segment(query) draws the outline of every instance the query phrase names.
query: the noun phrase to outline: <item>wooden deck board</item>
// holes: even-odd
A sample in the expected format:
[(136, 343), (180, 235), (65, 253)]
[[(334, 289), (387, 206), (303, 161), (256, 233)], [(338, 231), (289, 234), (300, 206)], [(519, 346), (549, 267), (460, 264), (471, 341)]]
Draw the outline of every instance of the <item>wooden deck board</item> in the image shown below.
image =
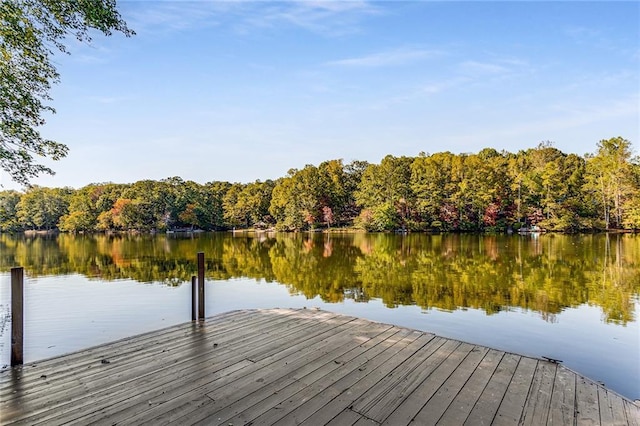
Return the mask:
[[(136, 336), (124, 338), (107, 344), (93, 347), (66, 355), (24, 364), (29, 367), (40, 367), (36, 369), (27, 368), (20, 372), (21, 380), (25, 384), (32, 380), (38, 382), (40, 372), (44, 369), (51, 371), (64, 370), (65, 366), (70, 372), (75, 373), (74, 369), (96, 359), (103, 359), (105, 351), (112, 357), (129, 353), (136, 353), (141, 349), (148, 350), (157, 344), (176, 339), (176, 336), (192, 336), (193, 323), (184, 323), (155, 331), (144, 333)], [(235, 326), (238, 317), (245, 317), (247, 321), (260, 322), (259, 318), (248, 316), (246, 311), (232, 311), (212, 318), (219, 327), (231, 329)], [(0, 388), (4, 389), (3, 384), (11, 378), (0, 374)], [(284, 316), (288, 311), (283, 311)]]
[(546, 424), (551, 404), (551, 398), (557, 367), (555, 363), (540, 361), (535, 371), (530, 391), (530, 395), (525, 405), (522, 423), (526, 426), (533, 426)]
[(291, 397), (254, 419), (251, 424), (257, 425), (272, 424), (276, 422), (299, 424), (313, 414), (324, 407), (327, 403), (347, 389), (361, 378), (367, 375), (370, 370), (387, 361), (396, 353), (394, 346), (403, 340), (406, 332), (402, 331), (380, 342), (355, 356), (348, 359), (341, 357), (332, 362), (337, 366), (332, 374), (323, 376), (318, 380), (312, 381), (315, 377), (309, 378), (305, 377), (302, 381), (306, 383), (303, 389)]
[[(74, 416), (79, 416), (78, 412), (84, 407), (90, 410), (95, 406), (95, 400), (106, 398), (117, 398), (109, 409), (99, 414), (121, 417), (129, 406), (136, 402), (140, 402), (144, 404), (149, 396), (161, 392), (160, 396), (165, 397), (166, 388), (170, 385), (172, 389), (183, 383), (190, 384), (202, 374), (200, 362), (203, 360), (197, 359), (198, 363), (193, 363), (182, 369), (170, 369), (169, 372), (179, 373), (167, 376), (165, 371), (158, 372), (154, 371), (146, 375), (138, 374), (139, 380), (127, 383), (129, 389), (122, 391), (121, 387), (116, 384), (109, 387), (106, 393), (92, 394), (90, 398), (83, 398), (82, 404), (74, 403)], [(234, 351), (235, 355), (224, 364), (220, 363), (209, 363), (209, 374), (213, 373), (215, 377), (221, 376), (226, 379), (231, 376), (230, 367), (242, 374), (255, 364), (254, 358), (262, 357), (267, 353), (273, 353), (282, 354), (282, 346), (292, 347), (285, 339), (296, 339), (300, 340), (304, 337), (312, 338), (314, 333), (331, 331), (332, 328), (342, 323), (345, 318), (340, 316), (339, 323), (325, 324), (326, 318), (320, 318), (312, 324), (307, 324), (306, 328), (300, 329), (296, 326), (288, 327), (284, 333), (269, 333), (262, 335), (258, 341), (263, 344), (248, 351), (240, 352), (245, 346)], [(215, 353), (217, 349), (226, 347), (222, 342), (218, 347), (212, 349), (212, 344), (195, 352), (205, 352), (216, 358), (225, 359), (225, 352)], [(301, 344), (308, 344), (312, 340), (304, 339)], [(89, 415), (89, 419), (93, 419), (94, 415)], [(156, 373), (154, 377), (150, 377), (152, 373)], [(68, 413), (66, 419), (72, 415)], [(66, 418), (59, 418), (60, 422)], [(294, 323), (299, 324), (298, 319)], [(284, 338), (285, 342), (281, 342)]]
[[(373, 386), (394, 366), (406, 359), (418, 349), (430, 341), (432, 336), (419, 336), (414, 333), (410, 334), (373, 359), (367, 360), (338, 381), (331, 388), (331, 395), (323, 392), (314, 397), (315, 401), (312, 401), (317, 409), (313, 412), (307, 408), (307, 412), (312, 412), (311, 416), (306, 416), (301, 424), (309, 425), (324, 424), (330, 420), (333, 414), (351, 406), (356, 398), (364, 393)], [(302, 420), (303, 416), (298, 416), (297, 419)]]
[(616, 426), (627, 424), (623, 401), (613, 395), (604, 388), (598, 388), (598, 393), (600, 412), (600, 416), (601, 424)]
[[(547, 421), (548, 425), (565, 425), (569, 424), (573, 425), (575, 422), (575, 405), (576, 375), (565, 369), (559, 368), (556, 373), (555, 381), (551, 398), (549, 415)], [(623, 408), (620, 413), (624, 414)]]
[(428, 344), (434, 340), (434, 336), (414, 332), (405, 339), (411, 343), (407, 344), (402, 342), (392, 349), (394, 352), (389, 360), (379, 365), (372, 363), (367, 363), (358, 369), (367, 372), (362, 378), (342, 392), (321, 409), (308, 418), (302, 423), (307, 425), (324, 424), (336, 413), (344, 409), (349, 409), (354, 410), (354, 399), (361, 398), (376, 387), (381, 382), (379, 381), (397, 367), (396, 366), (411, 358), (418, 350), (424, 350)]
[(205, 323), (187, 323), (19, 367), (0, 371), (0, 424), (151, 424), (277, 424), (339, 425), (472, 424), (591, 424), (640, 426), (640, 408), (631, 401), (562, 366), (411, 330), (317, 310), (274, 309), (230, 312), (207, 319)]
[[(401, 340), (406, 332), (395, 327), (390, 329), (379, 329), (377, 335), (371, 337), (366, 341), (362, 341), (355, 345), (351, 345), (328, 352), (323, 356), (312, 359), (302, 359), (297, 363), (287, 368), (288, 373), (283, 376), (281, 372), (276, 374), (281, 377), (271, 386), (256, 386), (255, 391), (246, 398), (242, 398), (236, 402), (226, 400), (222, 400), (216, 415), (223, 419), (236, 419), (227, 422), (246, 421), (260, 422), (257, 418), (273, 417), (272, 410), (277, 410), (276, 416), (285, 416), (291, 408), (290, 400), (306, 400), (315, 395), (315, 389), (322, 388), (316, 384), (321, 381), (336, 380), (338, 370), (344, 371), (364, 358), (372, 357), (384, 349), (384, 343)], [(241, 388), (238, 392), (247, 394), (245, 389)]]
[(495, 378), (494, 372), (498, 366), (505, 363), (505, 357), (504, 353), (494, 350), (489, 350), (478, 366), (447, 408), (439, 419), (429, 419), (429, 414), (425, 411), (426, 407), (418, 414), (417, 419), (430, 423), (437, 421), (441, 424), (455, 424), (462, 425), (468, 417), (489, 382)]
[(430, 359), (435, 360), (435, 366), (438, 359), (436, 353), (441, 350), (443, 345), (448, 341), (442, 338), (436, 338), (429, 341), (422, 349), (419, 353), (398, 364), (391, 364), (388, 372), (380, 379), (376, 382), (376, 386), (370, 389), (352, 404), (352, 409), (362, 414), (366, 413), (382, 401), (394, 388), (403, 378), (409, 375), (426, 359)]
[(598, 384), (595, 383), (585, 378), (581, 378), (577, 380), (576, 392), (577, 402), (576, 404), (577, 408), (576, 412), (578, 425), (600, 425), (600, 411), (598, 395)]
[(352, 426), (358, 422), (363, 416), (348, 408), (346, 408), (337, 415), (334, 416), (330, 421), (325, 424), (328, 426)]
[(479, 365), (486, 356), (489, 350), (488, 348), (478, 347), (474, 347), (468, 355), (453, 373), (449, 377), (414, 417), (413, 420), (416, 424), (425, 425), (435, 425), (438, 420), (447, 409), (472, 375), (479, 367)]
[(508, 425), (517, 424), (522, 415), (526, 401), (530, 395), (529, 392), (538, 361), (532, 358), (520, 357), (518, 365), (513, 375), (503, 398), (493, 420), (493, 424), (500, 425)]
[[(40, 391), (50, 393), (56, 390), (45, 382), (54, 380), (58, 386), (65, 386), (65, 381), (75, 381), (84, 377), (92, 381), (96, 378), (92, 376), (105, 370), (102, 360), (108, 361), (115, 370), (109, 369), (109, 374), (113, 375), (119, 367), (126, 369), (133, 367), (130, 363), (144, 363), (157, 356), (160, 352), (164, 353), (183, 347), (187, 342), (189, 347), (195, 345), (198, 339), (206, 339), (204, 332), (198, 325), (189, 323), (159, 331), (157, 336), (146, 334), (121, 340), (110, 344), (88, 349), (85, 356), (75, 352), (67, 357), (59, 357), (46, 361), (27, 364), (38, 366), (38, 375), (34, 374), (30, 368), (22, 373), (21, 381), (24, 392), (34, 395)], [(217, 332), (220, 340), (225, 340), (228, 333), (240, 327), (245, 328), (250, 334), (261, 333), (263, 327), (272, 325), (274, 321), (282, 322), (284, 318), (254, 318), (248, 317), (242, 322), (227, 322), (228, 316), (221, 319), (216, 318)], [(0, 391), (0, 399), (5, 400), (11, 398), (11, 392), (7, 395), (4, 391)], [(103, 354), (109, 353), (108, 359)], [(47, 380), (42, 380), (45, 375)]]
[[(388, 391), (380, 402), (366, 412), (366, 416), (381, 423), (386, 420), (391, 424), (408, 424), (443, 383), (468, 355), (473, 348), (471, 344), (448, 341), (441, 347), (442, 351), (431, 357), (417, 369), (402, 379), (392, 390)], [(449, 346), (451, 342), (455, 343)], [(452, 346), (453, 350), (449, 351)]]
[[(192, 412), (188, 408), (190, 398), (202, 393), (211, 394), (210, 399), (217, 401), (200, 414), (211, 414), (216, 407), (229, 408), (242, 404), (246, 399), (255, 400), (256, 396), (252, 390), (266, 390), (298, 381), (313, 365), (311, 362), (319, 358), (334, 366), (333, 360), (358, 347), (368, 347), (352, 337), (367, 324), (354, 321), (339, 326), (333, 331), (334, 345), (327, 347), (323, 334), (309, 339), (285, 349), (270, 359), (265, 359), (255, 364), (241, 376), (226, 377), (224, 381), (212, 382), (203, 387), (195, 388), (188, 394), (183, 394), (180, 398), (157, 407), (154, 413), (142, 413), (144, 418), (151, 419), (150, 424), (163, 424), (169, 419), (179, 419), (178, 410), (184, 417)], [(383, 337), (397, 333), (399, 329), (388, 326), (383, 326), (378, 329), (384, 331), (378, 335)], [(302, 343), (310, 346), (304, 351), (300, 351)], [(369, 342), (376, 342), (376, 337)], [(280, 389), (279, 395), (284, 395)], [(180, 407), (175, 407), (182, 403)]]
[(640, 426), (640, 406), (639, 406), (628, 400), (623, 401), (625, 409), (625, 412), (628, 424), (632, 426)]
[[(203, 345), (204, 341), (200, 339), (183, 349), (189, 353), (182, 355), (178, 354), (174, 356), (160, 355), (158, 363), (150, 363), (139, 366), (137, 370), (129, 370), (130, 365), (126, 365), (124, 370), (114, 367), (116, 363), (104, 365), (106, 373), (95, 382), (83, 382), (83, 386), (76, 386), (62, 395), (58, 393), (51, 394), (48, 401), (43, 401), (44, 406), (41, 412), (46, 411), (46, 417), (36, 416), (32, 412), (31, 421), (50, 420), (53, 406), (64, 410), (64, 418), (71, 419), (75, 416), (82, 416), (84, 407), (90, 410), (94, 409), (96, 400), (111, 399), (114, 406), (119, 404), (119, 400), (128, 402), (142, 390), (151, 389), (168, 382), (173, 383), (177, 379), (191, 373), (197, 374), (202, 357), (213, 356), (224, 358), (226, 354), (230, 349), (226, 349), (229, 343), (224, 340), (215, 338), (215, 342), (220, 342), (217, 348), (213, 344)], [(313, 331), (314, 327), (322, 326), (324, 317), (314, 321), (305, 328), (301, 329), (296, 328), (299, 320), (292, 321), (290, 326), (280, 334), (274, 333), (274, 336), (289, 336), (293, 330), (297, 330), (298, 336), (309, 336)], [(265, 350), (265, 345), (251, 352), (244, 352), (241, 357), (250, 356), (256, 353), (261, 356)], [(261, 342), (269, 338), (269, 334), (264, 332), (254, 341)], [(274, 342), (270, 347), (272, 351), (280, 351), (280, 345)], [(129, 389), (122, 391), (122, 384), (126, 384)], [(172, 365), (172, 369), (165, 369), (166, 365)], [(136, 380), (126, 380), (133, 376)], [(232, 342), (238, 339), (231, 338)], [(251, 345), (256, 347), (256, 342)], [(328, 324), (327, 329), (332, 328)], [(36, 397), (35, 401), (40, 402)]]

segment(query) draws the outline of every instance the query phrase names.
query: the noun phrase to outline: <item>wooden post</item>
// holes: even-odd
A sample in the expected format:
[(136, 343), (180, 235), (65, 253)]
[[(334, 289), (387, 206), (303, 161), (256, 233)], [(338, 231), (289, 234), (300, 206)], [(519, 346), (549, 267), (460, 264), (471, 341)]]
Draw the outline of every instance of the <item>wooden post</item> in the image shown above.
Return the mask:
[(198, 320), (205, 320), (205, 290), (204, 286), (205, 282), (205, 277), (204, 252), (198, 252), (197, 255), (198, 281)]
[(24, 320), (23, 311), (24, 287), (24, 275), (22, 267), (11, 268), (11, 305), (12, 323), (11, 346), (11, 366), (23, 364), (23, 324)]
[(196, 309), (197, 291), (196, 276), (194, 275), (191, 280), (191, 287), (192, 293), (191, 302), (191, 318), (193, 322), (197, 319), (196, 314)]

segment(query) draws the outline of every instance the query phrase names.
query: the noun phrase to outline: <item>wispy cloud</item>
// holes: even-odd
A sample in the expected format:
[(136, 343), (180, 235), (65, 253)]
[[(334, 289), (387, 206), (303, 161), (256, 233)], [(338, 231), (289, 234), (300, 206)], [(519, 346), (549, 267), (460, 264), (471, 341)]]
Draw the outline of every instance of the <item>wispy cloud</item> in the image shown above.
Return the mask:
[(460, 68), (461, 72), (465, 74), (476, 75), (482, 74), (483, 75), (493, 75), (504, 74), (510, 71), (509, 67), (495, 63), (482, 62), (472, 61), (467, 61), (460, 64)]
[(73, 62), (85, 64), (101, 64), (108, 63), (111, 59), (113, 57), (114, 51), (99, 43), (87, 42), (86, 41), (80, 42), (73, 40), (68, 44), (67, 49), (71, 54), (67, 57)]
[(424, 94), (431, 95), (436, 94), (462, 86), (471, 80), (467, 77), (456, 77), (452, 78), (449, 78), (439, 81), (428, 83), (419, 88), (418, 92)]
[(203, 1), (197, 2), (187, 2), (168, 1), (148, 2), (147, 1), (124, 3), (123, 14), (129, 26), (139, 33), (178, 31), (194, 28), (218, 26), (217, 16), (233, 7), (234, 2)]
[(581, 26), (569, 26), (564, 29), (564, 33), (569, 37), (577, 41), (581, 42), (587, 40), (591, 40), (595, 38), (600, 38), (601, 32), (592, 28)]
[(101, 104), (114, 104), (129, 101), (135, 98), (129, 96), (91, 96), (87, 98), (90, 101), (95, 102)]
[(569, 26), (564, 28), (564, 34), (575, 43), (578, 45), (587, 46), (601, 50), (613, 52), (637, 60), (640, 53), (637, 42), (637, 34), (627, 34), (620, 36), (616, 36), (610, 33), (604, 32), (599, 29), (582, 26)]
[(304, 29), (311, 32), (331, 37), (337, 37), (360, 32), (359, 22), (365, 17), (382, 13), (379, 7), (370, 2), (358, 0), (346, 1), (309, 1), (299, 0), (290, 2), (266, 2), (250, 3), (259, 7), (245, 10), (246, 14), (243, 24), (247, 30), (254, 28), (275, 28), (284, 25), (288, 25)]
[(380, 52), (362, 56), (349, 58), (328, 62), (324, 65), (333, 66), (358, 67), (377, 67), (398, 66), (429, 58), (439, 54), (440, 52), (432, 50), (408, 48), (388, 51)]
[(558, 120), (558, 125), (571, 126), (584, 125), (596, 121), (618, 117), (637, 117), (640, 112), (640, 96), (636, 93), (628, 96), (612, 100), (601, 104), (567, 103), (558, 103), (551, 106), (551, 110), (555, 113), (565, 115)]
[(457, 77), (457, 83), (463, 82), (469, 84), (481, 82), (483, 83), (501, 81), (507, 79), (521, 79), (525, 77), (529, 77), (537, 72), (535, 68), (529, 65), (528, 61), (517, 58), (490, 58), (487, 60), (466, 60), (458, 64), (455, 68), (453, 72)]
[(225, 26), (239, 33), (246, 33), (261, 29), (274, 29), (286, 26), (292, 26), (329, 36), (339, 36), (360, 31), (358, 24), (363, 17), (380, 13), (380, 8), (367, 1), (359, 0), (326, 1), (302, 0), (283, 2), (231, 0), (232, 1), (158, 1), (148, 2), (144, 1), (123, 3), (128, 5), (125, 18), (133, 29), (139, 32), (175, 31), (214, 26)]
[(471, 133), (465, 134), (459, 134), (456, 138), (461, 141), (469, 141), (487, 143), (492, 143), (498, 140), (506, 140), (516, 138), (523, 140), (536, 140), (531, 138), (536, 136), (541, 140), (555, 134), (563, 133), (569, 130), (572, 134), (579, 130), (598, 122), (604, 122), (613, 119), (637, 117), (639, 112), (639, 101), (638, 94), (592, 105), (586, 105), (582, 103), (560, 103), (553, 105), (541, 117), (533, 119), (529, 116), (500, 121), (500, 126), (488, 121), (486, 127), (480, 130), (476, 129)]

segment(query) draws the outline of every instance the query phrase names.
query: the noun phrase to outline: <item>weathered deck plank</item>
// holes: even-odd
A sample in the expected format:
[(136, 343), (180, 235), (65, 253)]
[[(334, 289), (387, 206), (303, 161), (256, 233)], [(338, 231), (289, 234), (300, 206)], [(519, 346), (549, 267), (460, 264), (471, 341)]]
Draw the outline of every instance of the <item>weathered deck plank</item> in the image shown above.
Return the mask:
[[(238, 343), (237, 338), (231, 339), (238, 348), (231, 348), (228, 342), (220, 341), (217, 347), (210, 345), (196, 347), (196, 351), (188, 348), (189, 354), (183, 359), (195, 361), (191, 363), (180, 360), (184, 368), (175, 368), (165, 371), (156, 369), (141, 371), (136, 375), (137, 379), (126, 383), (127, 389), (123, 390), (117, 382), (90, 389), (98, 389), (98, 393), (92, 392), (73, 402), (73, 409), (55, 419), (60, 422), (86, 416), (88, 420), (92, 420), (96, 417), (115, 416), (120, 417), (128, 406), (135, 402), (140, 402), (144, 404), (150, 395), (155, 395), (159, 392), (164, 393), (169, 386), (174, 387), (183, 382), (190, 383), (203, 373), (201, 364), (211, 358), (223, 360), (231, 353), (235, 355), (227, 363), (214, 362), (207, 365), (209, 374), (225, 378), (229, 377), (233, 371), (247, 371), (245, 367), (250, 366), (267, 353), (281, 353), (282, 346), (288, 346), (285, 339), (301, 339), (305, 337), (313, 337), (314, 333), (329, 332), (338, 324), (326, 324), (325, 320), (336, 317), (332, 315), (319, 318), (311, 323), (307, 321), (303, 322), (304, 327), (300, 327), (300, 320), (292, 321), (292, 326), (288, 327), (279, 334), (271, 331), (264, 332), (258, 337), (253, 336), (255, 344), (249, 339), (249, 350), (238, 353), (247, 347), (246, 342)], [(94, 411), (96, 402), (105, 398), (112, 399), (112, 405), (99, 413)], [(195, 359), (190, 356), (192, 351), (197, 354)], [(310, 340), (303, 340), (307, 345)]]
[[(130, 401), (129, 394), (139, 394), (141, 390), (156, 388), (156, 385), (174, 381), (187, 373), (199, 374), (199, 362), (214, 354), (222, 357), (233, 349), (224, 349), (232, 344), (237, 345), (242, 349), (251, 342), (237, 342), (242, 338), (237, 335), (225, 339), (214, 339), (216, 343), (205, 345), (206, 340), (199, 339), (186, 346), (181, 353), (167, 355), (164, 351), (159, 352), (159, 361), (133, 366), (129, 363), (119, 367), (115, 361), (104, 366), (104, 373), (97, 377), (92, 375), (90, 380), (82, 380), (82, 386), (76, 386), (61, 394), (57, 392), (49, 395), (47, 401), (36, 398), (30, 401), (44, 406), (40, 411), (31, 413), (30, 421), (51, 420), (55, 412), (50, 408), (57, 407), (59, 412), (58, 421), (89, 415), (94, 410), (96, 400), (110, 399), (115, 406), (120, 401)], [(306, 321), (306, 326), (300, 329), (298, 320), (290, 322), (290, 326), (280, 332), (285, 336), (296, 331), (300, 337), (309, 335), (315, 327), (322, 325), (326, 315), (313, 321)], [(267, 321), (253, 327), (258, 327), (259, 336), (253, 336), (254, 340), (250, 347), (259, 346), (256, 342), (262, 342), (269, 337), (273, 325)], [(280, 345), (275, 343), (270, 346), (273, 351), (280, 351)], [(241, 358), (255, 354), (256, 348), (253, 352), (241, 354)], [(197, 334), (203, 330), (195, 324)], [(175, 368), (165, 369), (166, 365), (171, 365)], [(127, 386), (126, 390), (121, 389), (123, 384)], [(330, 330), (331, 325), (325, 327)], [(135, 380), (128, 380), (131, 376)], [(215, 353), (220, 348), (221, 352)], [(280, 335), (274, 332), (274, 336)]]
[(576, 392), (577, 400), (576, 406), (577, 422), (578, 425), (600, 425), (600, 411), (598, 395), (598, 385), (595, 383), (585, 378), (581, 378), (577, 380)]
[(498, 366), (504, 362), (503, 358), (504, 354), (498, 351), (490, 350), (485, 356), (464, 386), (458, 393), (442, 415), (440, 419), (435, 419), (427, 420), (431, 416), (423, 409), (415, 419), (432, 423), (437, 420), (440, 424), (457, 424), (462, 425), (468, 417), (477, 401), (491, 379), (495, 378), (494, 372)]
[[(203, 420), (202, 424), (210, 424), (209, 418), (213, 416), (223, 419), (243, 411), (243, 418), (252, 419), (253, 424), (270, 423), (285, 415), (293, 409), (297, 408), (300, 404), (292, 404), (291, 401), (307, 401), (313, 398), (320, 391), (325, 390), (333, 383), (365, 360), (374, 358), (391, 346), (400, 341), (407, 335), (406, 331), (395, 327), (387, 330), (380, 329), (375, 331), (376, 335), (369, 336), (366, 342), (362, 341), (357, 346), (342, 354), (334, 353), (330, 356), (312, 360), (305, 360), (272, 375), (273, 379), (285, 373), (274, 389), (260, 384), (254, 387), (256, 391), (236, 403), (232, 402), (247, 392), (246, 388), (242, 386), (236, 389), (236, 394), (231, 400), (225, 399), (211, 407), (219, 411), (197, 413), (197, 420)], [(265, 401), (264, 396), (277, 393), (278, 396)], [(228, 393), (223, 389), (224, 395)], [(280, 401), (275, 405), (276, 400)]]
[(416, 331), (317, 310), (277, 309), (233, 312), (210, 318), (203, 324), (188, 323), (16, 368), (4, 369), (0, 374), (0, 424), (155, 424), (287, 424), (330, 425), (481, 424), (567, 424), (640, 425), (640, 407), (600, 385), (560, 365), (443, 338)]
[[(94, 376), (104, 370), (102, 360), (108, 361), (115, 366), (130, 367), (129, 363), (144, 363), (157, 357), (158, 351), (165, 353), (185, 345), (196, 345), (198, 339), (206, 339), (204, 333), (206, 329), (199, 328), (197, 324), (188, 323), (158, 331), (156, 335), (148, 333), (132, 338), (123, 339), (110, 344), (88, 349), (82, 352), (41, 362), (31, 363), (27, 365), (38, 365), (38, 369), (25, 369), (20, 375), (24, 391), (34, 395), (40, 391), (50, 393), (55, 391), (42, 376), (51, 381), (55, 380), (56, 385), (64, 387), (66, 381), (76, 381), (83, 377), (93, 380)], [(239, 314), (216, 318), (217, 332), (222, 340), (231, 332), (243, 327), (251, 333), (259, 333), (261, 327), (280, 323), (286, 320), (287, 311), (283, 311), (284, 318), (252, 318), (247, 316), (238, 318)], [(7, 401), (12, 395), (0, 390), (0, 398)], [(109, 355), (108, 360), (104, 354), (108, 351)], [(116, 373), (110, 370), (109, 374)], [(33, 373), (37, 370), (38, 374)]]
[[(451, 352), (447, 349), (438, 354), (439, 360), (434, 362), (437, 366), (433, 369), (431, 358), (424, 363), (411, 374), (406, 376), (394, 387), (401, 391), (392, 390), (387, 392), (380, 402), (366, 412), (366, 416), (381, 423), (386, 420), (390, 424), (408, 424), (451, 374), (457, 368), (473, 349), (473, 345), (462, 343), (455, 346)], [(451, 341), (448, 341), (442, 346), (443, 350)]]
[[(573, 425), (575, 422), (575, 408), (576, 375), (565, 369), (560, 368), (557, 370), (553, 392), (551, 398), (551, 405), (547, 421), (548, 425), (565, 425), (569, 424)], [(624, 409), (620, 410), (624, 415)]]
[[(235, 417), (229, 419), (229, 423), (245, 422), (258, 417), (258, 421), (263, 421), (266, 416), (273, 416), (274, 412), (268, 412), (275, 408), (280, 416), (289, 415), (297, 406), (288, 402), (303, 399), (308, 401), (308, 405), (304, 409), (308, 415), (312, 411), (309, 407), (317, 407), (326, 402), (329, 396), (334, 397), (338, 391), (340, 384), (327, 385), (328, 381), (336, 380), (330, 376), (341, 377), (337, 375), (328, 375), (339, 368), (346, 373), (351, 366), (351, 373), (345, 374), (344, 380), (353, 378), (356, 366), (359, 373), (372, 370), (386, 359), (397, 356), (402, 356), (401, 351), (414, 344), (423, 344), (422, 338), (429, 339), (433, 337), (411, 333), (401, 332), (381, 343), (388, 347), (380, 346), (375, 350), (363, 352), (363, 356), (356, 357), (356, 351), (350, 352), (350, 359), (342, 358), (347, 363), (338, 364), (330, 362), (309, 374), (302, 377), (295, 383), (281, 390), (276, 398), (270, 398)], [(310, 416), (320, 414), (323, 418), (322, 422), (318, 419), (316, 423), (323, 424), (330, 420), (340, 411), (348, 407), (353, 400), (349, 400), (346, 404), (340, 399), (339, 395), (321, 409)], [(324, 399), (316, 398), (326, 386), (332, 387), (331, 392), (324, 395)], [(350, 388), (350, 392), (358, 392), (357, 384), (364, 382), (360, 380)], [(301, 418), (300, 412), (293, 414)]]
[(479, 368), (479, 364), (484, 360), (489, 350), (488, 348), (474, 347), (468, 355), (458, 367), (440, 387), (434, 395), (430, 398), (413, 419), (415, 423), (423, 425), (434, 425), (444, 413), (475, 371)]
[(420, 334), (416, 337), (415, 332), (411, 335), (412, 341), (407, 345), (399, 345), (393, 349), (397, 353), (393, 353), (391, 360), (378, 366), (368, 363), (359, 368), (369, 372), (354, 384), (349, 387), (347, 391), (341, 393), (321, 409), (308, 418), (302, 423), (309, 425), (324, 424), (332, 418), (330, 417), (344, 408), (354, 410), (354, 405), (353, 401), (360, 395), (364, 395), (379, 384), (380, 380), (396, 368), (396, 366), (411, 358), (418, 351), (425, 351), (428, 345), (432, 345), (434, 350), (442, 344), (431, 335)]
[(523, 414), (522, 423), (526, 426), (533, 426), (545, 424), (547, 423), (548, 414), (550, 410), (551, 400), (556, 371), (556, 364), (547, 362), (539, 362), (535, 372), (530, 390), (530, 396), (527, 400)]
[[(244, 399), (253, 399), (255, 395), (252, 389), (268, 389), (268, 387), (284, 385), (281, 383), (298, 382), (303, 373), (317, 357), (323, 359), (335, 365), (332, 361), (359, 346), (365, 347), (376, 341), (378, 336), (363, 344), (353, 337), (367, 324), (361, 321), (351, 321), (339, 325), (333, 330), (321, 335), (311, 336), (301, 342), (291, 345), (270, 357), (257, 362), (242, 374), (226, 377), (222, 380), (212, 381), (196, 388), (187, 385), (179, 389), (180, 398), (175, 398), (167, 404), (160, 405), (151, 412), (137, 414), (138, 418), (149, 419), (149, 424), (164, 424), (168, 421), (172, 421), (189, 414), (194, 410), (189, 408), (191, 398), (201, 394), (216, 394), (208, 399), (218, 401), (222, 407), (228, 407), (234, 404), (241, 404)], [(396, 333), (401, 330), (389, 326), (378, 327), (380, 339)], [(331, 346), (326, 346), (326, 339), (331, 335), (335, 344)], [(307, 348), (302, 350), (305, 344)], [(213, 406), (206, 411), (212, 410)]]
[(639, 406), (628, 400), (624, 400), (625, 413), (627, 418), (627, 421), (630, 426), (640, 426), (640, 406)]
[(598, 388), (598, 395), (600, 411), (600, 416), (601, 424), (616, 426), (624, 425), (627, 423), (624, 408), (623, 401), (604, 388)]
[(538, 361), (534, 359), (530, 358), (521, 357), (514, 374), (512, 377), (505, 394), (493, 420), (493, 424), (500, 425), (508, 425), (517, 424), (522, 415), (526, 401), (529, 396), (529, 392)]

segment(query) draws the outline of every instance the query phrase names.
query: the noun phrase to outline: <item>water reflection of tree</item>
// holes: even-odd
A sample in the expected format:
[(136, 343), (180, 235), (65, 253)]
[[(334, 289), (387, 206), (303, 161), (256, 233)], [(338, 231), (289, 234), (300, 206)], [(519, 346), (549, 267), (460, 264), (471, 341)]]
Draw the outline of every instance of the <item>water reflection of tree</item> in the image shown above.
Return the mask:
[(605, 321), (624, 324), (634, 319), (634, 302), (640, 293), (640, 237), (631, 235), (544, 235), (535, 237), (466, 235), (312, 234), (217, 234), (182, 235), (67, 235), (36, 237), (0, 235), (0, 270), (6, 271), (14, 265), (24, 266), (30, 276), (59, 275), (77, 273), (99, 280), (133, 279), (143, 282), (162, 282), (168, 285), (180, 285), (196, 273), (195, 256), (200, 250), (206, 253), (208, 278), (220, 280), (243, 277), (285, 284), (290, 292), (311, 298), (319, 296), (325, 301), (338, 302), (348, 299), (364, 302), (377, 297), (388, 307), (415, 304), (425, 309), (455, 310), (462, 308), (483, 309), (488, 315), (516, 307), (538, 312), (545, 320), (553, 322), (563, 309), (586, 304), (601, 307)]

